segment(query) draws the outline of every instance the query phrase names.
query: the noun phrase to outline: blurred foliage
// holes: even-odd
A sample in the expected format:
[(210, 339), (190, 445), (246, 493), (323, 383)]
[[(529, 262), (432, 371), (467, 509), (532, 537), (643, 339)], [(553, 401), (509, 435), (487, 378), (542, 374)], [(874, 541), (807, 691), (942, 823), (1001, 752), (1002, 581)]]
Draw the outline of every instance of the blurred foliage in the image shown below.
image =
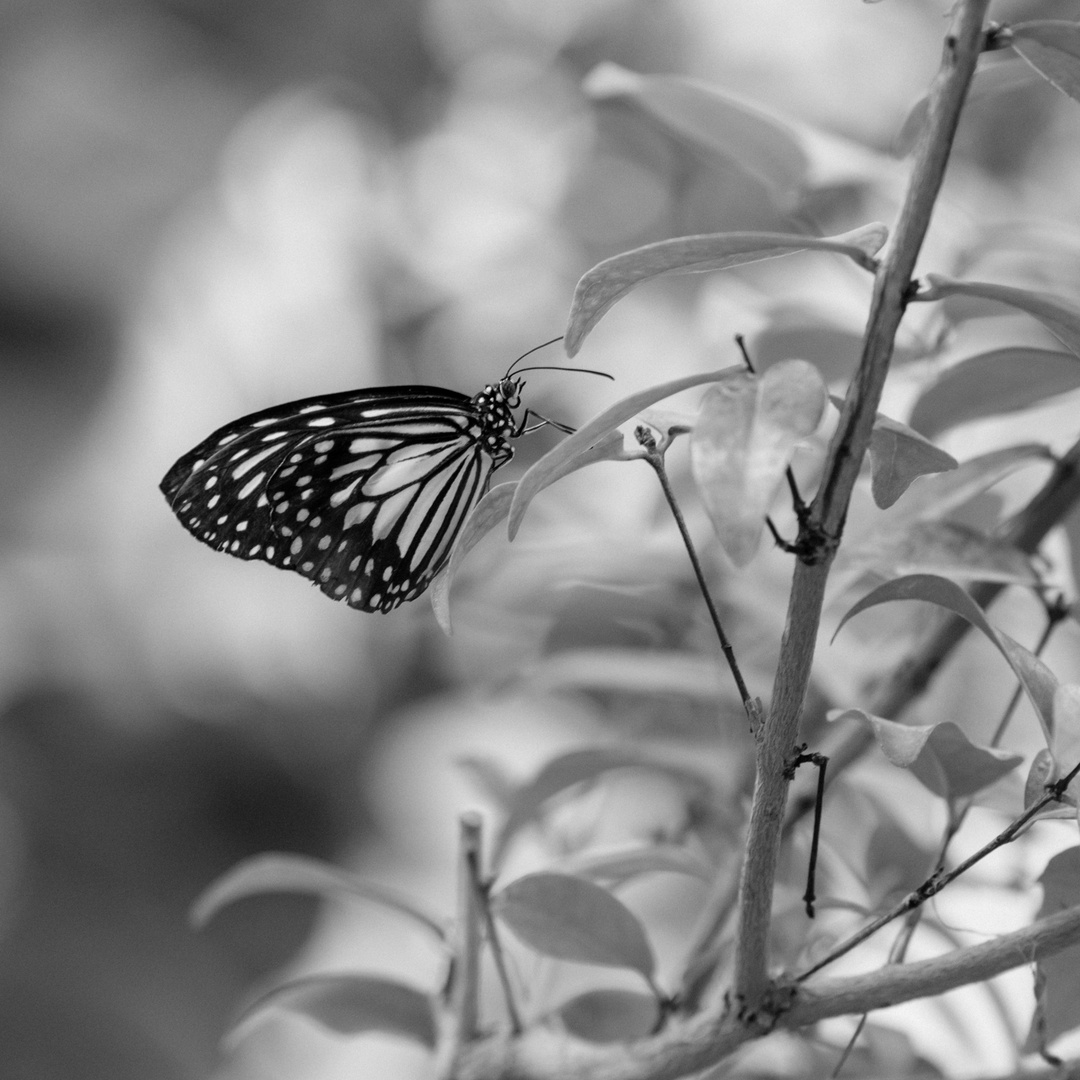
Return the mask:
[[(285, 1026), (220, 1064), (215, 1044), (244, 994), (301, 948), (314, 915), (308, 900), (248, 900), (201, 937), (187, 930), (184, 909), (206, 882), (245, 854), (280, 848), (379, 868), (451, 906), (454, 813), (480, 796), (452, 762), (477, 748), (515, 778), (533, 774), (553, 751), (616, 733), (712, 741), (717, 690), (631, 692), (599, 662), (632, 650), (713, 654), (684, 555), (644, 468), (601, 465), (543, 495), (513, 548), (490, 536), (470, 558), (455, 595), (455, 638), (443, 640), (423, 599), (389, 616), (359, 617), (289, 575), (215, 556), (179, 529), (156, 488), (170, 462), (221, 422), (288, 398), (378, 383), (427, 382), (473, 392), (523, 351), (561, 329), (576, 278), (597, 261), (632, 246), (688, 232), (799, 227), (827, 233), (891, 215), (903, 166), (888, 156), (907, 112), (936, 67), (945, 2), (860, 3), (606, 0), (323, 0), (217, 3), (206, 0), (12, 0), (0, 9), (0, 454), (0, 1031), (0, 1075), (16, 1080), (355, 1076), (356, 1053)], [(1032, 287), (1076, 277), (1080, 116), (1040, 80), (992, 78), (967, 115), (926, 258), (927, 265)], [(782, 263), (644, 288), (596, 330), (580, 361), (616, 375), (620, 392), (737, 361), (730, 336), (741, 329), (763, 364), (804, 356), (841, 382), (851, 370), (867, 292), (852, 268)], [(587, 101), (581, 82), (598, 61), (698, 77), (862, 146), (881, 165), (878, 184), (823, 183), (793, 212), (737, 164), (671, 134), (622, 101)], [(787, 560), (768, 552), (737, 576), (714, 550), (707, 555), (748, 680), (767, 694), (785, 601)], [(297, 967), (347, 967), (353, 954), (401, 961), (401, 946), (345, 912), (328, 912)], [(863, 637), (821, 664), (817, 693), (833, 702), (874, 677), (903, 643), (868, 616)], [(985, 724), (1008, 684), (974, 643), (935, 693), (956, 720)], [(606, 384), (535, 372), (529, 403), (575, 424), (611, 400)], [(737, 705), (722, 691), (723, 748), (733, 790), (745, 772), (750, 741)], [(939, 328), (925, 309), (905, 323), (900, 355), (914, 361)], [(1000, 2), (998, 19), (1076, 17), (1070, 3)], [(1001, 334), (1002, 313), (979, 312), (956, 331), (961, 345)], [(376, 1045), (370, 1068), (405, 1069), (418, 1059)], [(965, 428), (944, 444), (965, 459), (986, 440)], [(659, 827), (630, 796), (626, 833)], [(597, 663), (552, 673), (555, 659), (590, 649)], [(551, 443), (542, 433), (518, 452), (525, 466)], [(708, 536), (705, 514), (687, 500), (692, 529)], [(1024, 343), (1046, 346), (1037, 326), (1023, 325)], [(721, 849), (730, 822), (703, 831)], [(997, 221), (1020, 222), (1003, 243)], [(671, 922), (690, 917), (667, 897)]]

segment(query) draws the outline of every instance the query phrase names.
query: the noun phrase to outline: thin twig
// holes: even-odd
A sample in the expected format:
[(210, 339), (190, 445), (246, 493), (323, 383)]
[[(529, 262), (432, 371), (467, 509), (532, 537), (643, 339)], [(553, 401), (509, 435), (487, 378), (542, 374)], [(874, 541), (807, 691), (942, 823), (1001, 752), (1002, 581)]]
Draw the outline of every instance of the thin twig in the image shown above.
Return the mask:
[(716, 606), (709, 590), (701, 564), (691, 537), (668, 477), (664, 463), (663, 449), (657, 445), (655, 438), (647, 427), (642, 426), (637, 429), (636, 438), (645, 451), (644, 460), (650, 465), (656, 474), (679, 530), (690, 559), (700, 590), (703, 596), (724, 656), (730, 669), (748, 717), (753, 728), (757, 723), (757, 711), (739, 667), (731, 644), (722, 626)]
[(1029, 822), (1051, 803), (1060, 801), (1069, 784), (1080, 771), (1080, 762), (1063, 777), (1048, 787), (1045, 793), (1017, 818), (985, 845), (948, 872), (935, 871), (923, 884), (896, 903), (893, 907), (830, 950), (828, 954), (797, 977), (796, 981), (801, 982), (852, 950), (890, 922), (919, 907), (992, 852), (1015, 839)]

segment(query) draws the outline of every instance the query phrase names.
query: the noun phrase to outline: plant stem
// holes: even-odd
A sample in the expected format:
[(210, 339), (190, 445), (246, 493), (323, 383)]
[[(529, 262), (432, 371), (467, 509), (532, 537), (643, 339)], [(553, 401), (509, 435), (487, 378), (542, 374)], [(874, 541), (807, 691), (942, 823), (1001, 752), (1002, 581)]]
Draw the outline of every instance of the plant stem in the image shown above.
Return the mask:
[(735, 657), (733, 648), (723, 628), (714, 602), (708, 587), (700, 561), (665, 468), (663, 450), (657, 446), (650, 432), (639, 430), (638, 440), (645, 450), (644, 460), (651, 466), (656, 474), (679, 530), (690, 559), (700, 590), (703, 596), (723, 653), (731, 672), (752, 727), (756, 727), (757, 711)]
[(456, 972), (452, 1005), (457, 1019), (458, 1038), (464, 1043), (476, 1037), (478, 1027), (478, 1016), (480, 957), (482, 939), (479, 907), (473, 881), (474, 868), (482, 843), (482, 823), (478, 814), (471, 812), (460, 815), (459, 824), (458, 941), (455, 958)]
[(878, 269), (859, 368), (850, 387), (818, 491), (810, 507), (807, 527), (825, 539), (817, 558), (800, 558), (796, 563), (771, 710), (757, 749), (757, 774), (740, 892), (740, 924), (735, 963), (735, 996), (744, 1006), (758, 1002), (768, 986), (767, 954), (774, 882), (789, 781), (784, 777), (784, 764), (797, 740), (799, 719), (810, 673), (829, 569), (841, 536), (851, 496), (869, 444), (873, 423), (890, 363), (896, 332), (906, 307), (916, 260), (936, 202), (967, 90), (984, 42), (983, 24), (989, 0), (959, 0), (939, 71), (929, 96), (927, 119), (891, 247)]

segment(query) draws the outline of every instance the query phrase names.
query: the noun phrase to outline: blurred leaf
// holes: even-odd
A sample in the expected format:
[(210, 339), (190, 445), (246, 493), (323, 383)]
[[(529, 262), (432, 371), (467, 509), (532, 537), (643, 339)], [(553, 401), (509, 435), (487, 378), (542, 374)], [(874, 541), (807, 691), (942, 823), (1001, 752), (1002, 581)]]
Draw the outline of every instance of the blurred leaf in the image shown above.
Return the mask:
[(529, 681), (540, 690), (592, 688), (631, 694), (678, 694), (713, 702), (728, 693), (729, 688), (714, 659), (674, 650), (648, 650), (635, 648), (561, 650), (540, 660), (527, 674)]
[(677, 76), (641, 75), (608, 61), (597, 66), (587, 76), (583, 85), (584, 92), (595, 100), (628, 99), (664, 124), (668, 129), (721, 156), (783, 196), (799, 190), (806, 183), (809, 164), (795, 126), (761, 108), (708, 85)]
[(963, 580), (987, 581), (1033, 586), (1040, 581), (1028, 555), (1005, 542), (958, 523), (947, 521), (916, 521), (903, 528), (883, 528), (849, 547), (846, 554), (850, 566), (863, 570), (875, 570), (885, 575), (933, 573)]
[(770, 259), (806, 250), (823, 250), (847, 255), (859, 265), (871, 270), (875, 268), (874, 256), (888, 238), (887, 227), (879, 223), (873, 223), (827, 239), (788, 233), (736, 232), (686, 236), (656, 242), (608, 258), (587, 271), (577, 283), (565, 334), (567, 356), (574, 357), (586, 337), (609, 309), (638, 285), (664, 275), (713, 271)]
[[(1067, 774), (1080, 763), (1080, 686), (1065, 683), (1055, 690), (1053, 714), (1054, 718), (1052, 752), (1061, 775)], [(1080, 807), (1080, 775), (1073, 778), (1067, 789), (1068, 794)]]
[[(967, 96), (965, 107), (1032, 84), (1038, 80), (1031, 69), (1022, 64), (998, 62), (979, 66), (974, 73)], [(910, 108), (893, 143), (893, 153), (898, 156), (905, 156), (913, 150), (925, 125), (928, 109), (928, 97), (924, 94), (916, 100)]]
[(492, 758), (478, 755), (466, 755), (457, 759), (455, 763), (493, 804), (502, 810), (509, 813), (518, 785), (501, 763)]
[[(1037, 1009), (1023, 1052), (1036, 1052), (1059, 1036), (1080, 1026), (1080, 945), (1074, 945), (1038, 961), (1036, 979)], [(1075, 906), (1080, 898), (1080, 848), (1074, 847), (1053, 855), (1040, 879), (1045, 896), (1036, 918), (1046, 917)]]
[(685, 847), (671, 844), (652, 844), (612, 852), (576, 857), (561, 865), (560, 870), (577, 876), (605, 882), (611, 886), (619, 885), (633, 878), (652, 873), (676, 873), (696, 878), (706, 883), (712, 882), (715, 877), (715, 869)]
[(689, 433), (695, 426), (697, 418), (696, 412), (658, 408), (644, 409), (640, 414), (640, 420), (666, 438), (676, 435)]
[(658, 1000), (653, 996), (620, 989), (601, 989), (584, 993), (563, 1004), (557, 1012), (567, 1030), (576, 1037), (597, 1043), (626, 1042), (645, 1037), (656, 1030), (661, 1014)]
[(870, 446), (872, 473), (871, 491), (876, 505), (883, 509), (893, 505), (916, 478), (923, 475), (947, 471), (957, 468), (958, 463), (953, 457), (907, 426), (878, 413), (873, 427)]
[(1013, 48), (1035, 71), (1070, 98), (1080, 101), (1080, 23), (1060, 20), (1041, 20), (1011, 25)]
[[(914, 889), (925, 880), (936, 855), (929, 837), (913, 836), (892, 816), (900, 811), (899, 807), (887, 807), (879, 800), (880, 817), (870, 833), (866, 849), (865, 883), (873, 910), (879, 908), (888, 897), (906, 894)], [(920, 840), (924, 841), (924, 846), (920, 846)]]
[(1000, 302), (1030, 314), (1038, 320), (1074, 354), (1080, 355), (1080, 308), (1059, 297), (1041, 292), (982, 282), (961, 282), (936, 274), (926, 274), (927, 287), (919, 295), (919, 300), (939, 300), (951, 295), (965, 295)]
[(584, 879), (553, 873), (535, 873), (517, 879), (492, 896), (492, 910), (520, 940), (542, 954), (556, 959), (636, 970), (651, 984), (655, 965), (654, 955), (644, 930), (636, 916), (609, 892)]
[(510, 841), (527, 825), (538, 819), (544, 806), (550, 799), (579, 784), (594, 781), (609, 772), (630, 768), (639, 768), (668, 777), (676, 783), (696, 791), (710, 787), (707, 775), (664, 757), (652, 749), (614, 745), (573, 750), (549, 760), (531, 780), (520, 787), (513, 797), (509, 815), (493, 843), (492, 864), (498, 867)]
[[(517, 484), (509, 514), (508, 533), (511, 540), (515, 537), (528, 505), (539, 491), (574, 467), (571, 463), (584, 456), (603, 439), (607, 439), (622, 424), (635, 417), (644, 409), (658, 401), (684, 390), (725, 377), (728, 372), (742, 370), (740, 366), (717, 371), (685, 377), (639, 391), (610, 406), (561, 442), (531, 466)], [(628, 459), (641, 455), (627, 454)]]
[[(487, 492), (470, 514), (454, 543), (448, 563), (433, 581), (430, 590), (431, 603), (440, 626), (449, 637), (452, 632), (449, 604), (449, 596), (454, 577), (465, 558), (481, 539), (508, 517), (517, 483), (510, 482), (498, 485)], [(611, 431), (581, 453), (571, 459), (564, 461), (561, 468), (554, 469), (545, 477), (544, 487), (581, 468), (600, 461), (621, 459), (625, 457), (623, 436), (617, 431)]]
[[(1072, 572), (1074, 588), (1080, 588), (1080, 505), (1075, 505), (1072, 509), (1064, 518), (1061, 523), (1068, 543), (1070, 568)], [(1080, 614), (1079, 608), (1076, 614)]]
[(1034, 707), (1048, 745), (1053, 746), (1053, 703), (1058, 684), (1056, 677), (1035, 655), (989, 623), (981, 609), (963, 588), (950, 580), (934, 575), (920, 574), (903, 577), (886, 583), (873, 590), (854, 605), (841, 620), (833, 639), (850, 618), (862, 611), (882, 603), (899, 600), (921, 600), (946, 608), (980, 629), (1002, 654), (1023, 686)]
[(1023, 759), (1022, 755), (973, 744), (956, 724), (950, 721), (924, 726), (905, 725), (855, 709), (830, 712), (829, 719), (860, 719), (869, 725), (886, 758), (894, 765), (910, 770), (922, 784), (934, 793), (948, 800), (969, 796), (995, 782), (1014, 769)]
[(1051, 398), (1080, 388), (1080, 364), (1074, 354), (1026, 347), (1015, 347), (995, 350), (967, 358), (949, 368), (917, 400), (910, 416), (910, 426), (929, 438), (970, 421), (1016, 412), (1041, 403)]
[(367, 882), (317, 859), (293, 854), (267, 853), (244, 860), (223, 875), (203, 892), (192, 905), (190, 916), (195, 927), (202, 927), (225, 906), (246, 897), (274, 892), (307, 893), (323, 897), (350, 896), (369, 900), (404, 914), (425, 927), (441, 940), (445, 937), (444, 925), (438, 916), (425, 910), (423, 906), (394, 890)]
[(307, 1017), (333, 1032), (344, 1035), (356, 1035), (368, 1032), (380, 1032), (402, 1036), (430, 1049), (436, 1046), (436, 1022), (433, 1002), (430, 996), (396, 981), (368, 975), (324, 975), (295, 980), (275, 988), (247, 1007), (229, 1035), (229, 1041), (234, 1044), (241, 1039), (272, 1010), (285, 1009)]
[(894, 528), (897, 521), (937, 519), (960, 507), (1018, 469), (1035, 461), (1050, 461), (1051, 457), (1046, 446), (1039, 444), (1023, 444), (989, 452), (967, 460), (949, 472), (929, 476), (918, 485), (910, 489), (905, 499), (881, 517), (883, 528)]
[(1051, 783), (1059, 773), (1053, 756), (1049, 748), (1041, 748), (1033, 758), (1025, 784), (1023, 807), (1027, 810), (1045, 794), (1047, 785)]
[(814, 433), (823, 413), (827, 396), (826, 386), (814, 366), (802, 360), (789, 360), (770, 367), (761, 377), (744, 371), (734, 372), (705, 394), (697, 424), (691, 436), (691, 463), (694, 479), (722, 547), (737, 567), (750, 562), (757, 548), (766, 517), (799, 441)]

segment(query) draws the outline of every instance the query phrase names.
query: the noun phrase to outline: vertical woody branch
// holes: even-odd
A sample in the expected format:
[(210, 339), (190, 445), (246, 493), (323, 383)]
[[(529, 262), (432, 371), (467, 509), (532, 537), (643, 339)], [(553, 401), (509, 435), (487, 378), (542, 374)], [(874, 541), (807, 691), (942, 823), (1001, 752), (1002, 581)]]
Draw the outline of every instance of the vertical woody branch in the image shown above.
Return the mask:
[(768, 986), (767, 953), (774, 880), (789, 783), (783, 771), (795, 748), (800, 712), (810, 674), (827, 577), (842, 532), (851, 495), (866, 452), (892, 353), (895, 336), (909, 297), (914, 268), (940, 188), (967, 90), (985, 41), (984, 20), (990, 0), (958, 0), (946, 41), (941, 66), (930, 93), (928, 114), (892, 243), (877, 273), (859, 369), (848, 392), (817, 496), (813, 500), (804, 531), (808, 539), (818, 538), (820, 557), (797, 561), (769, 719), (763, 727), (757, 750), (757, 774), (740, 890), (740, 920), (735, 969), (735, 999), (751, 1009)]

